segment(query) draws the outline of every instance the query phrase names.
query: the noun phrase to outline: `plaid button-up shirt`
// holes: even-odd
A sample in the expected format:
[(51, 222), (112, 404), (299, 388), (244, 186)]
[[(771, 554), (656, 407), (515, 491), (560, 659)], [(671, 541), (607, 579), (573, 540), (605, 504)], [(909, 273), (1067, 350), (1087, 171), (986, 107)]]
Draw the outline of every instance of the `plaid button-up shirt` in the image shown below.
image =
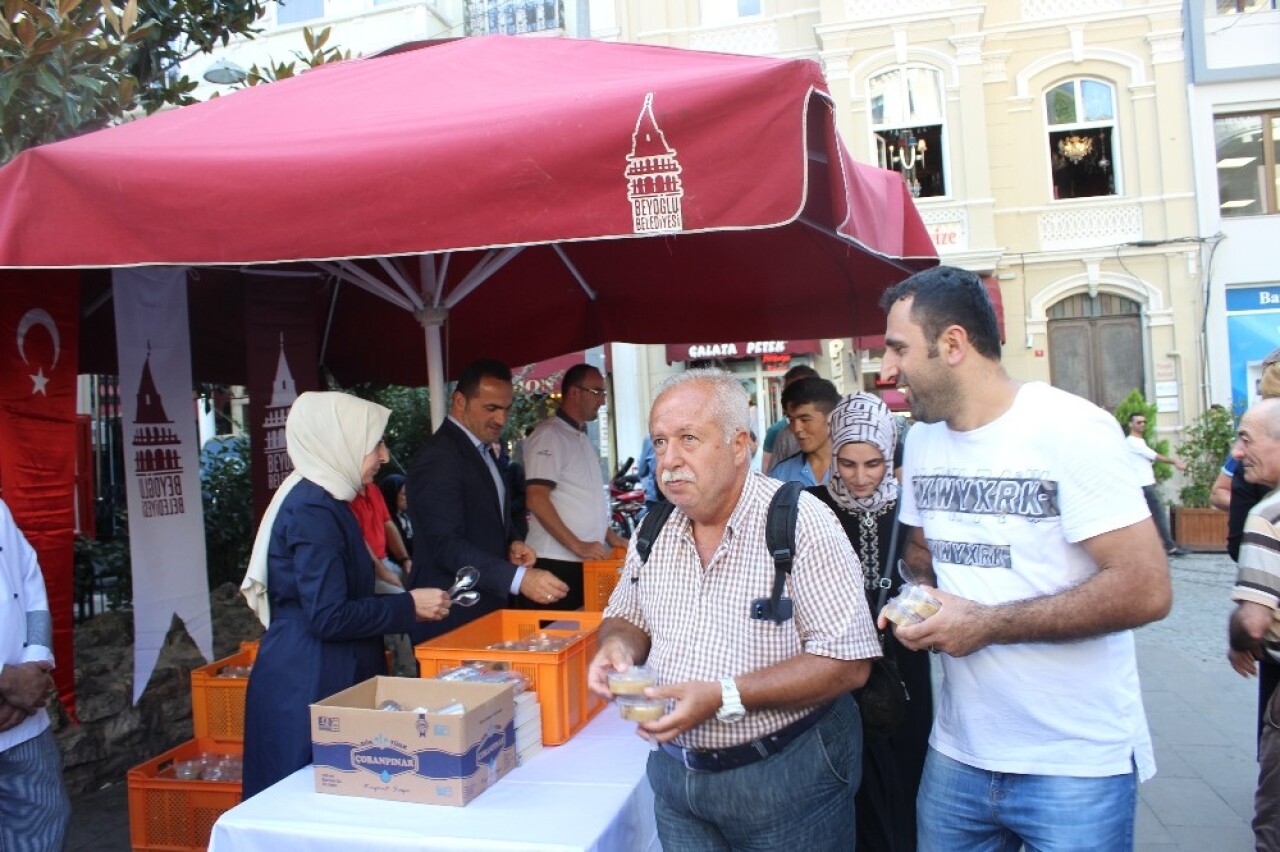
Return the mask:
[[(784, 595), (793, 599), (793, 618), (780, 624), (750, 617), (752, 600), (770, 597), (775, 573), (774, 563), (765, 543), (765, 530), (769, 501), (782, 482), (752, 472), (727, 523), (723, 539), (704, 570), (697, 552), (689, 519), (678, 509), (672, 512), (643, 566), (633, 545), (604, 616), (623, 618), (651, 636), (651, 649), (647, 662), (660, 685), (734, 677), (792, 659), (803, 652), (847, 661), (880, 657), (881, 650), (863, 593), (861, 567), (835, 516), (813, 496), (802, 493), (797, 521), (795, 557)], [(693, 749), (721, 749), (760, 738), (803, 718), (813, 708), (753, 710), (739, 723), (726, 724), (713, 717), (677, 738), (677, 744)]]

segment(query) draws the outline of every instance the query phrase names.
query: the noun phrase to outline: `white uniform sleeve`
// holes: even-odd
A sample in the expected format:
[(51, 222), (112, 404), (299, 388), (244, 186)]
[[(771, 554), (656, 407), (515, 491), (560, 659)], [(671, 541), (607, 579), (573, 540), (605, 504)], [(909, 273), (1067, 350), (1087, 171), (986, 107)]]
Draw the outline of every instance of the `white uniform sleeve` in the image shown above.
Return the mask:
[(12, 561), (18, 568), (21, 579), (21, 596), (26, 614), (25, 641), (19, 662), (40, 661), (52, 661), (52, 622), (47, 599), (46, 589), (36, 553), (17, 526), (7, 506), (0, 501), (0, 558)]
[(565, 456), (552, 423), (539, 426), (526, 440), (523, 449), (526, 482), (540, 481), (558, 483)]

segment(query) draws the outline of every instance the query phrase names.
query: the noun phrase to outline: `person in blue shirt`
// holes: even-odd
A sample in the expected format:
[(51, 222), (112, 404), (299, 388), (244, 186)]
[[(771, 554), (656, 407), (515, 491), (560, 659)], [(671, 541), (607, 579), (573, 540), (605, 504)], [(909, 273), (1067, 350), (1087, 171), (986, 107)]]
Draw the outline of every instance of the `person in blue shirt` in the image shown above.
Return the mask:
[(775, 479), (800, 482), (807, 488), (826, 483), (831, 475), (831, 445), (828, 417), (841, 398), (833, 382), (815, 376), (794, 382), (783, 391), (782, 405), (801, 451), (777, 463), (769, 474)]
[(656, 456), (651, 438), (648, 434), (645, 434), (637, 467), (637, 471), (645, 492), (645, 512), (649, 511), (659, 502), (665, 501), (665, 497), (658, 488), (656, 477), (657, 471)]

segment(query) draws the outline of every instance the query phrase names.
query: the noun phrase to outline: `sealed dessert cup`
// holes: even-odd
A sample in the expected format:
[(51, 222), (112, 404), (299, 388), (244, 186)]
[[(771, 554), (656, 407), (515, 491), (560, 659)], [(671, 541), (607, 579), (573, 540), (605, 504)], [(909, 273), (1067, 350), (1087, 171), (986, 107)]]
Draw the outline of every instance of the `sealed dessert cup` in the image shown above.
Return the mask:
[(908, 585), (903, 588), (901, 592), (887, 603), (883, 613), (887, 619), (901, 626), (918, 624), (934, 614), (941, 608), (941, 602), (916, 585)]
[(607, 677), (610, 690), (615, 696), (642, 696), (646, 688), (655, 685), (655, 680), (649, 669), (644, 666), (634, 666), (624, 672), (614, 671), (608, 673)]
[(621, 697), (616, 701), (623, 719), (639, 723), (655, 721), (665, 715), (667, 703), (665, 699), (653, 699), (641, 697)]

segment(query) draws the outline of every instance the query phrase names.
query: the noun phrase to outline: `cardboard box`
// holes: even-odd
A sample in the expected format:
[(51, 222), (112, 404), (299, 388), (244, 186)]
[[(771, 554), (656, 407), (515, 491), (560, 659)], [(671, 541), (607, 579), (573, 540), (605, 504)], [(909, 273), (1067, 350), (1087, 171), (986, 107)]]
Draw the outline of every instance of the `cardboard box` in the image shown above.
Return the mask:
[[(311, 726), (316, 792), (433, 804), (464, 806), (516, 766), (513, 689), (510, 685), (451, 682), (378, 676), (311, 705)], [(439, 709), (456, 701), (467, 709), (458, 715), (412, 712), (413, 708)], [(395, 700), (405, 711), (385, 711), (377, 709), (386, 700)]]

